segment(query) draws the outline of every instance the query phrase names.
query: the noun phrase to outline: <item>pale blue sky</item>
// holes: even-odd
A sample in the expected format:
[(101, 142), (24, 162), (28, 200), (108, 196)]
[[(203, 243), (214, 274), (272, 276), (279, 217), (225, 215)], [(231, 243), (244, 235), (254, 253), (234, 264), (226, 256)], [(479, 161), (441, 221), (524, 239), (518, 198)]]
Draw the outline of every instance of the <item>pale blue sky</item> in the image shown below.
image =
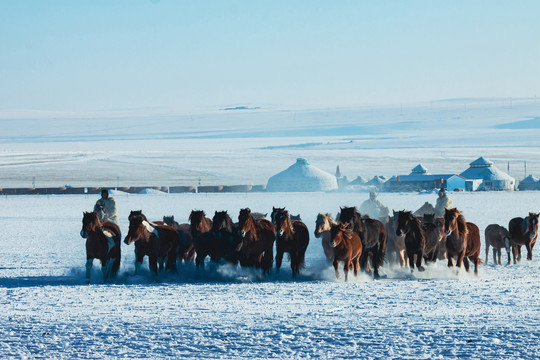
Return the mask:
[(132, 108), (160, 108), (180, 111), (197, 107), (215, 108), (245, 104), (262, 106), (329, 107), (408, 103), (429, 100), (464, 97), (540, 97), (540, 1), (209, 1), (0, 1), (0, 110), (27, 109), (82, 112)]

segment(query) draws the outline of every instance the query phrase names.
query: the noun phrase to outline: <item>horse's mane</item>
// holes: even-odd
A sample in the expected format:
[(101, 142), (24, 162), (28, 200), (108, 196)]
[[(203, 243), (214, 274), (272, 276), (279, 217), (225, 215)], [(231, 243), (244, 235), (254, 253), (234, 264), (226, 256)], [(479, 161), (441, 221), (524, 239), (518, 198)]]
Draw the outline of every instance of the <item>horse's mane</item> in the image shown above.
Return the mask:
[(216, 232), (224, 229), (218, 229), (218, 227), (223, 222), (219, 220), (225, 220), (226, 226), (226, 231), (232, 232), (234, 228), (234, 224), (232, 220), (228, 214), (227, 211), (222, 211), (220, 212), (216, 212), (212, 223), (212, 231)]
[(330, 225), (332, 225), (336, 223), (336, 222), (332, 216), (331, 214), (327, 213), (322, 213), (322, 212), (317, 215), (317, 219), (324, 218), (326, 218), (330, 223)]
[(346, 208), (341, 208), (341, 210), (339, 214), (339, 219), (337, 219), (341, 222), (343, 222), (342, 216), (344, 211), (353, 213), (352, 214), (352, 216), (350, 220), (352, 220), (353, 224), (353, 230), (359, 232), (363, 231), (362, 230), (362, 220), (363, 218), (359, 212), (356, 207), (350, 207)]
[(410, 221), (413, 232), (422, 233), (424, 232), (421, 221), (409, 211), (405, 212), (404, 212)]

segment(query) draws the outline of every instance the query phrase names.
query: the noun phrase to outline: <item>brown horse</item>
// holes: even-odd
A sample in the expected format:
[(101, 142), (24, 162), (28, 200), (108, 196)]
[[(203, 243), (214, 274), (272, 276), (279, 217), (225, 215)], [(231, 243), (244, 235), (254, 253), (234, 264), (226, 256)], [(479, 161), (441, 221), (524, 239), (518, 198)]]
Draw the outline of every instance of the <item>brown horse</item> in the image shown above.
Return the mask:
[(502, 265), (501, 260), (501, 249), (505, 248), (507, 252), (507, 260), (509, 265), (511, 261), (510, 253), (512, 244), (510, 239), (510, 235), (507, 229), (497, 224), (491, 224), (486, 227), (485, 232), (485, 252), (486, 258), (485, 263), (488, 264), (488, 257), (490, 245), (493, 249), (493, 260), (495, 264)]
[[(271, 220), (272, 224), (276, 225), (276, 216), (277, 212), (286, 210), (284, 209), (286, 208), (279, 208), (273, 207), (273, 209), (271, 215)], [(290, 220), (293, 221), (302, 221), (301, 218), (300, 214), (296, 215), (290, 215)], [(253, 215), (254, 217), (256, 216), (254, 215)]]
[(521, 246), (525, 245), (527, 252), (527, 260), (532, 260), (532, 250), (536, 242), (538, 234), (538, 230), (539, 214), (530, 212), (528, 217), (522, 218), (518, 217), (510, 220), (508, 229), (510, 233), (511, 241), (515, 244), (512, 248), (513, 257), (516, 264), (521, 258)]
[(478, 275), (478, 266), (480, 262), (480, 233), (478, 227), (474, 224), (465, 221), (465, 218), (457, 208), (445, 209), (445, 216), (444, 214), (447, 253), (448, 263), (448, 267), (453, 267), (453, 257), (457, 258), (456, 266), (460, 269), (462, 261), (467, 273), (469, 270), (469, 259), (474, 263), (475, 267), (474, 273)]
[(425, 271), (424, 267), (421, 265), (424, 253), (425, 245), (425, 233), (420, 220), (413, 215), (410, 211), (398, 211), (396, 232), (396, 236), (405, 236), (405, 245), (411, 273), (414, 269), (415, 262), (414, 259), (416, 255), (416, 266), (419, 271)]
[(316, 224), (314, 234), (316, 238), (321, 238), (321, 242), (324, 253), (326, 258), (329, 263), (333, 262), (334, 254), (334, 249), (330, 245), (331, 236), (330, 235), (331, 226), (336, 223), (330, 214), (326, 213), (319, 213), (316, 220)]
[(265, 219), (261, 219), (255, 220), (251, 214), (250, 208), (240, 209), (238, 220), (238, 234), (242, 240), (242, 245), (239, 256), (241, 266), (252, 266), (258, 268), (262, 268), (264, 274), (269, 274), (272, 267), (273, 259), (273, 247), (276, 236), (276, 232), (274, 227), (271, 222)]
[(275, 217), (276, 223), (275, 225), (277, 234), (276, 241), (276, 268), (279, 273), (284, 252), (290, 253), (290, 262), (293, 278), (300, 272), (300, 268), (304, 266), (305, 257), (305, 253), (309, 243), (309, 232), (306, 225), (300, 221), (291, 221), (288, 211), (285, 210), (277, 212)]
[[(131, 212), (129, 216), (129, 230), (124, 242), (128, 245), (135, 242), (135, 251), (136, 257), (135, 270), (135, 274), (139, 273), (144, 257), (148, 256), (150, 269), (153, 274), (155, 280), (159, 281), (158, 273), (163, 270), (163, 263), (166, 262), (165, 270), (169, 270), (176, 271), (176, 263), (177, 249), (179, 242), (179, 236), (175, 229), (167, 225), (160, 225), (149, 222), (144, 214), (135, 212)], [(159, 264), (159, 272), (158, 269), (158, 262)]]
[(211, 236), (210, 232), (212, 228), (212, 221), (208, 218), (206, 216), (205, 212), (201, 210), (192, 210), (189, 217), (190, 225), (190, 233), (192, 237), (194, 244), (195, 249), (197, 256), (195, 261), (198, 267), (204, 264), (204, 260), (208, 253), (208, 244), (212, 242)]
[(186, 223), (180, 224), (176, 221), (175, 222), (174, 216), (163, 216), (163, 223), (172, 227), (176, 230), (179, 235), (180, 241), (178, 249), (178, 261), (184, 261), (184, 263), (188, 263), (193, 261), (195, 256), (195, 249), (194, 245), (193, 238), (190, 231), (190, 224)]
[(388, 222), (384, 225), (386, 226), (387, 240), (387, 247), (386, 251), (390, 256), (390, 262), (395, 263), (399, 263), (401, 267), (407, 266), (408, 260), (405, 255), (406, 254), (405, 241), (405, 235), (400, 236), (396, 235), (398, 212), (393, 210), (393, 216), (389, 217)]
[(360, 266), (359, 262), (362, 252), (362, 243), (358, 234), (354, 231), (347, 228), (347, 224), (333, 224), (330, 231), (331, 235), (330, 245), (334, 250), (334, 255), (333, 264), (335, 271), (336, 277), (341, 278), (338, 268), (340, 260), (344, 263), (343, 270), (345, 274), (345, 281), (348, 281), (348, 272), (352, 265), (354, 271), (354, 275), (357, 276)]
[(119, 227), (115, 224), (111, 222), (107, 222), (101, 223), (96, 212), (83, 212), (82, 227), (80, 234), (82, 238), (86, 238), (86, 251), (87, 255), (86, 268), (86, 279), (89, 284), (90, 276), (94, 259), (99, 259), (102, 266), (103, 280), (106, 282), (116, 275), (120, 266), (121, 254), (121, 233)]
[(362, 242), (362, 253), (360, 259), (360, 265), (361, 269), (366, 269), (367, 260), (370, 256), (374, 270), (374, 278), (379, 278), (378, 268), (383, 266), (386, 247), (386, 239), (387, 241), (385, 225), (378, 220), (372, 219), (366, 216), (362, 217), (355, 207), (350, 207), (348, 208), (341, 208), (338, 220), (344, 224), (345, 224), (359, 235)]
[(444, 220), (441, 218), (436, 218), (434, 214), (424, 214), (422, 222), (422, 227), (424, 231), (426, 241), (424, 251), (424, 258), (426, 262), (435, 262), (441, 256), (440, 253), (441, 248), (445, 246), (444, 241), (445, 237), (444, 226)]
[(238, 258), (238, 253), (242, 244), (241, 240), (237, 233), (236, 227), (232, 220), (226, 211), (217, 212), (216, 211), (212, 221), (212, 227), (211, 231), (203, 233), (198, 237), (197, 256), (197, 266), (204, 266), (204, 260), (206, 256), (209, 256), (213, 262), (217, 262), (221, 259), (224, 259), (229, 262), (236, 263)]

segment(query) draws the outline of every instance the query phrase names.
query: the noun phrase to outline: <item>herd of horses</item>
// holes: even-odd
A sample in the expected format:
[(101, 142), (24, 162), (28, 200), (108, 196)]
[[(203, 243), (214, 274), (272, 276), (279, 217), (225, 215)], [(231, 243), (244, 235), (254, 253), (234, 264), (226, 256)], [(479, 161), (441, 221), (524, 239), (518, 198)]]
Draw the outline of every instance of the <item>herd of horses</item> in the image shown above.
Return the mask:
[[(125, 245), (135, 244), (135, 274), (139, 273), (144, 257), (148, 257), (149, 268), (155, 280), (159, 282), (159, 274), (164, 271), (177, 272), (177, 264), (195, 262), (197, 269), (204, 269), (206, 257), (217, 263), (223, 261), (245, 267), (260, 269), (267, 276), (273, 268), (275, 247), (275, 270), (280, 271), (284, 254), (289, 253), (292, 276), (296, 278), (305, 262), (305, 253), (309, 244), (309, 230), (298, 216), (290, 215), (286, 209), (273, 207), (269, 221), (265, 214), (252, 212), (249, 208), (241, 209), (238, 215), (238, 222), (234, 222), (226, 211), (216, 212), (211, 220), (202, 210), (193, 210), (189, 217), (189, 223), (180, 224), (174, 220), (174, 216), (164, 216), (162, 221), (149, 221), (141, 210), (131, 211), (129, 217), (129, 229), (124, 241)], [(399, 211), (384, 219), (374, 219), (360, 214), (356, 207), (342, 207), (335, 220), (328, 213), (319, 213), (316, 220), (314, 236), (320, 238), (326, 260), (333, 265), (337, 279), (341, 277), (338, 267), (342, 262), (346, 282), (351, 269), (356, 277), (359, 271), (372, 272), (374, 278), (379, 278), (379, 270), (386, 262), (409, 266), (411, 270), (424, 271), (424, 264), (446, 259), (449, 267), (456, 265), (458, 269), (463, 265), (468, 273), (471, 261), (476, 275), (480, 262), (480, 232), (478, 226), (466, 220), (463, 214), (456, 208), (446, 209), (443, 217), (438, 218), (431, 214), (417, 216), (409, 211)], [(120, 265), (122, 236), (118, 226), (110, 222), (101, 222), (96, 212), (83, 212), (81, 236), (86, 239), (86, 278), (89, 283), (93, 259), (100, 259), (104, 281), (108, 281), (116, 275)], [(532, 252), (538, 233), (539, 213), (530, 213), (526, 218), (517, 217), (511, 220), (507, 229), (497, 224), (486, 226), (485, 234), (486, 263), (488, 262), (489, 248), (493, 248), (493, 259), (496, 264), (501, 264), (501, 250), (506, 248), (509, 265), (511, 251), (515, 263), (521, 259), (521, 246), (527, 247), (527, 260), (532, 260)]]

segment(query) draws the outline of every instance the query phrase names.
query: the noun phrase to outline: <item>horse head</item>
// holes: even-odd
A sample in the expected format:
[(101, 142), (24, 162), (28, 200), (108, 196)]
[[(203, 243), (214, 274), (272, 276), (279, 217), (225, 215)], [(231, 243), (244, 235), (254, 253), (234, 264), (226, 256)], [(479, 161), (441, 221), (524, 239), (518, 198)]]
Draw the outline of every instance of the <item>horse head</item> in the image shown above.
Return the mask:
[(276, 225), (276, 217), (277, 213), (281, 212), (285, 210), (285, 206), (284, 208), (279, 208), (273, 207), (273, 209), (271, 215), (271, 220), (272, 224)]
[(279, 237), (280, 237), (287, 233), (291, 236), (294, 232), (290, 218), (287, 210), (281, 210), (276, 213), (275, 218), (276, 224), (275, 222), (276, 232)]
[(101, 223), (99, 219), (98, 214), (95, 212), (83, 212), (82, 227), (80, 234), (82, 238), (87, 238), (89, 232), (94, 232), (99, 228), (101, 227)]
[(328, 231), (330, 231), (331, 227), (331, 225), (335, 223), (333, 219), (330, 214), (319, 213), (316, 220), (316, 225), (314, 233), (315, 237), (319, 238), (321, 237), (323, 232)]
[(171, 226), (173, 226), (175, 224), (174, 215), (170, 215), (172, 216), (163, 216), (163, 222), (168, 225)]
[(232, 220), (228, 214), (227, 211), (222, 211), (218, 212), (216, 211), (214, 216), (212, 220), (212, 231), (214, 232), (218, 232), (223, 231), (232, 232), (233, 230), (233, 224)]
[(135, 214), (130, 214), (129, 219), (129, 228), (128, 233), (124, 239), (124, 243), (128, 245), (139, 240), (144, 240), (148, 241), (151, 233), (155, 233), (157, 232), (153, 226), (147, 221), (146, 217), (141, 213)]
[(362, 220), (361, 216), (356, 207), (340, 207), (339, 221), (344, 224), (346, 224), (348, 229), (351, 229), (362, 233)]
[(348, 229), (348, 228), (347, 224), (340, 223), (336, 223), (331, 226), (330, 233), (331, 234), (330, 239), (330, 244), (329, 242), (330, 247), (334, 248), (338, 246), (342, 243), (345, 238), (350, 238), (352, 230)]
[(412, 219), (412, 212), (403, 210), (398, 212), (397, 216), (396, 235), (396, 236), (400, 237), (406, 234), (410, 231), (410, 222)]
[(530, 212), (528, 218), (528, 225), (529, 237), (533, 240), (536, 236), (537, 238), (538, 229), (539, 217), (540, 213), (534, 213)]
[(241, 237), (244, 238), (249, 231), (255, 229), (255, 224), (249, 208), (245, 208), (240, 210), (238, 218), (239, 222), (238, 227), (238, 232)]
[(435, 214), (427, 214), (427, 213), (423, 215), (423, 220), (421, 220), (425, 223), (435, 223)]
[(206, 220), (205, 216), (206, 216), (205, 212), (202, 210), (192, 210), (189, 217), (190, 225), (190, 229), (191, 233), (194, 238), (201, 234), (202, 233), (207, 231), (206, 226)]
[(445, 209), (444, 220), (444, 228), (446, 229), (445, 234), (446, 236), (450, 236), (452, 233), (458, 229), (458, 218), (461, 213), (457, 208), (453, 208), (451, 209)]

